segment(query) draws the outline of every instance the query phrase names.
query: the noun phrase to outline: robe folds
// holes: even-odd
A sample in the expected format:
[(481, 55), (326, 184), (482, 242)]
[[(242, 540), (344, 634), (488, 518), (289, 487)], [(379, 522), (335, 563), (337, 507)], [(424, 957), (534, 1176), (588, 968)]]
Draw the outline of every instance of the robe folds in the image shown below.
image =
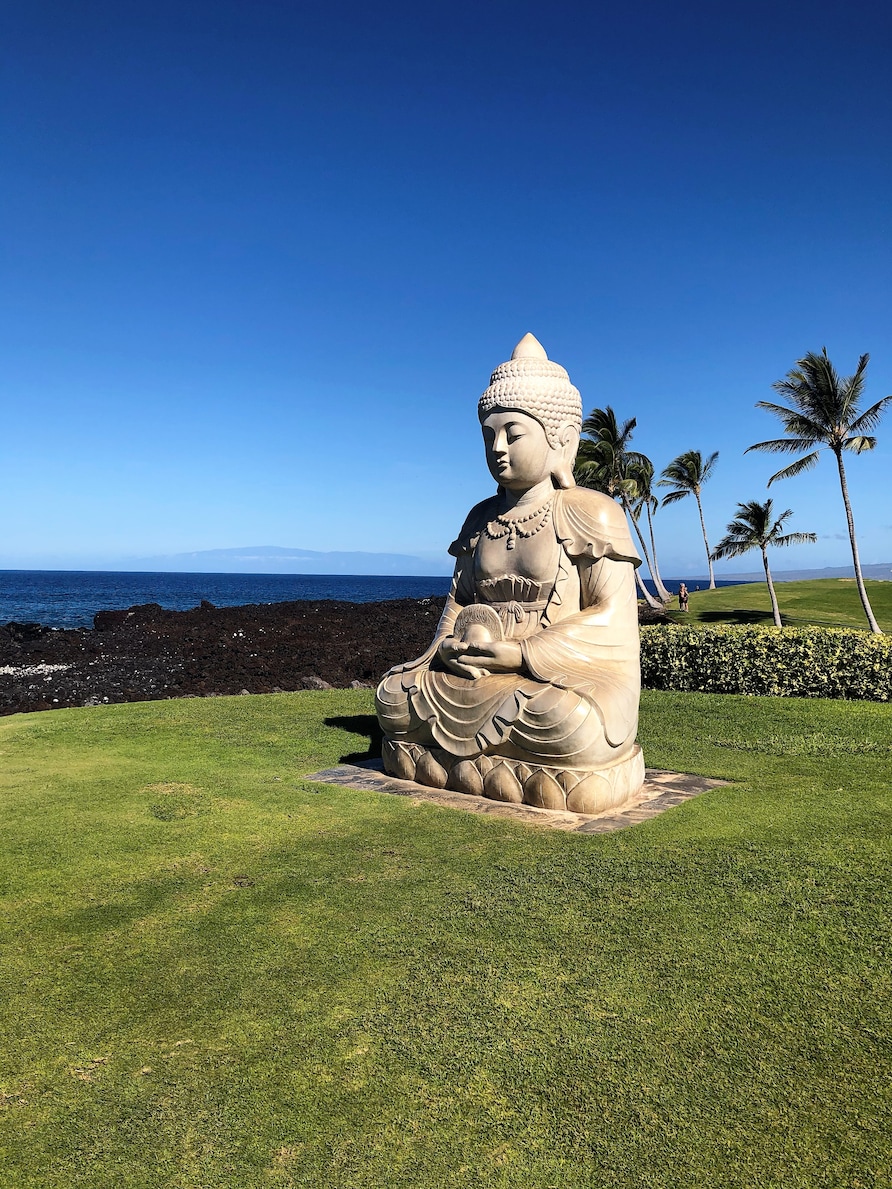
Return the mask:
[[(438, 747), (454, 757), (473, 758), (483, 754), (510, 756), (534, 764), (580, 767), (602, 765), (622, 757), (635, 744), (640, 688), (639, 645), (634, 567), (641, 564), (622, 509), (606, 495), (581, 488), (555, 491), (550, 522), (540, 531), (555, 534), (555, 571), (536, 581), (509, 575), (494, 581), (481, 579), (474, 561), (483, 528), (497, 516), (497, 496), (472, 509), (450, 553), (457, 559), (452, 587), (432, 644), (420, 658), (394, 667), (380, 683), (375, 698), (383, 732), (391, 739)], [(453, 626), (463, 606), (486, 602), (499, 614), (505, 638), (519, 640), (524, 659), (521, 673), (494, 673), (474, 678), (450, 672), (437, 656), (440, 642), (453, 634)]]

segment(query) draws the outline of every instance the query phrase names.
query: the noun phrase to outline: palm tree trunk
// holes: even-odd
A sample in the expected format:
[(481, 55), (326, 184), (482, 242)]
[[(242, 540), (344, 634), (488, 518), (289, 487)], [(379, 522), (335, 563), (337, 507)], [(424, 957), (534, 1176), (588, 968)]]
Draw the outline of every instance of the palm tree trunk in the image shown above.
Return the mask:
[(700, 518), (701, 528), (707, 555), (709, 574), (709, 589), (712, 590), (716, 589), (711, 552), (709, 547), (704, 517), (699, 493), (696, 489), (694, 492), (697, 503)]
[(849, 497), (846, 476), (841, 451), (835, 449), (839, 473), (841, 488), (846, 514), (852, 553), (855, 578), (858, 591), (861, 601), (871, 632), (875, 634), (883, 634), (874, 616), (864, 583), (855, 533), (854, 522)]
[(767, 550), (764, 545), (761, 548), (764, 570), (772, 607), (775, 626), (779, 628), (782, 627), (782, 622), (775, 590), (770, 571)]
[[(643, 557), (653, 578), (653, 568), (647, 548), (637, 520), (634, 516), (624, 494), (621, 493), (622, 506), (634, 527), (640, 543)], [(642, 591), (645, 599), (649, 606), (654, 609), (660, 609), (663, 604), (652, 596), (640, 578), (636, 568), (636, 577), (639, 587)]]
[(651, 555), (653, 564), (651, 568), (651, 572), (658, 596), (662, 599), (664, 603), (670, 601), (672, 595), (665, 586), (659, 572), (650, 504), (647, 502), (646, 507), (649, 530), (649, 534), (651, 545)]
[(663, 604), (650, 593), (643, 581), (640, 574), (640, 570), (637, 566), (635, 569), (635, 579), (645, 601), (653, 610), (663, 610)]

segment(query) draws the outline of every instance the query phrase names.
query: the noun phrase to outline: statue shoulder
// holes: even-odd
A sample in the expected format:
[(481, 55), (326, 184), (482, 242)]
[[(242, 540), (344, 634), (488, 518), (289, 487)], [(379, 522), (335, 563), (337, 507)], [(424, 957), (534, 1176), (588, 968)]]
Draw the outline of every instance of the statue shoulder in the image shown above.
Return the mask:
[(637, 566), (641, 564), (641, 559), (632, 540), (625, 513), (618, 503), (603, 493), (580, 487), (575, 487), (557, 492), (553, 516), (558, 537), (571, 557), (609, 558), (628, 561)]
[(498, 506), (498, 495), (493, 495), (475, 505), (468, 514), (457, 538), (448, 548), (449, 554), (456, 558), (473, 551), (476, 545), (476, 541), (484, 526), (496, 515)]

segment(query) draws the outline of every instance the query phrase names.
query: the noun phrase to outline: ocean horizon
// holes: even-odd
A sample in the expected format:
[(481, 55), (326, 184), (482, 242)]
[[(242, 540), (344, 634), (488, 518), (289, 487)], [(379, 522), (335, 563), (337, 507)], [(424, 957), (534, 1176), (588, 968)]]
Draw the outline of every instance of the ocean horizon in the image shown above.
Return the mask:
[[(334, 575), (310, 575), (54, 570), (0, 570), (0, 623), (36, 623), (55, 628), (90, 628), (97, 611), (125, 609), (139, 604), (156, 603), (169, 610), (190, 610), (206, 600), (217, 606), (232, 606), (302, 600), (332, 600), (362, 603), (404, 598), (416, 599), (447, 595), (451, 582), (450, 576)], [(665, 585), (676, 594), (680, 579), (668, 579)], [(716, 580), (719, 586), (739, 585), (741, 580)], [(698, 588), (696, 580), (684, 579), (692, 590)]]

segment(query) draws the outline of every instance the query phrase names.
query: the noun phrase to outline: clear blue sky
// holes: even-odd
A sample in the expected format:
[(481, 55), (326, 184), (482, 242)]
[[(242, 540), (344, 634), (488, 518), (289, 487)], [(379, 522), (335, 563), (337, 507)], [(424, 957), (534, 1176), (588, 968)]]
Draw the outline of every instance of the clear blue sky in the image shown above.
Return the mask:
[[(639, 421), (634, 443), (661, 468), (682, 449), (720, 450), (719, 469), (704, 493), (708, 526), (716, 542), (740, 499), (763, 498), (765, 480), (784, 460), (741, 452), (779, 427), (754, 405), (803, 353), (824, 346), (844, 374), (869, 350), (868, 400), (891, 393), (892, 16), (876, 3), (602, 3), (310, 4), (292, 0), (36, 0), (7, 6), (3, 18), (3, 407), (0, 433), (1, 567), (109, 565), (128, 557), (255, 544), (425, 553), (433, 571), (471, 503), (490, 493), (474, 410), (491, 371), (529, 329), (570, 372), (587, 408), (607, 404)], [(790, 528), (818, 532), (820, 544), (776, 556), (777, 567), (844, 565), (850, 556), (831, 458), (812, 474), (774, 487), (775, 501), (796, 511)], [(873, 455), (851, 459), (851, 487), (864, 562), (892, 561), (892, 413)], [(704, 572), (695, 505), (686, 500), (657, 516), (663, 574)]]

